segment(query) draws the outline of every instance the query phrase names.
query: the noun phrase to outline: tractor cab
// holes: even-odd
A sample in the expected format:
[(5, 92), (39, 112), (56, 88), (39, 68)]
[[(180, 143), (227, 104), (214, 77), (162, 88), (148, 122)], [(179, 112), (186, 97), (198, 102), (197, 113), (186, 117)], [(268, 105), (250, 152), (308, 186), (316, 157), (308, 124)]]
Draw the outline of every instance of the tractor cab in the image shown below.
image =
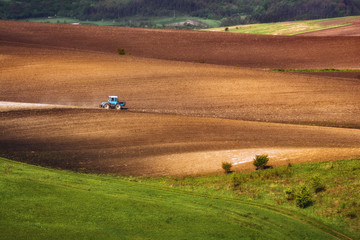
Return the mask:
[(108, 102), (112, 105), (116, 105), (118, 102), (118, 96), (109, 96), (109, 98)]

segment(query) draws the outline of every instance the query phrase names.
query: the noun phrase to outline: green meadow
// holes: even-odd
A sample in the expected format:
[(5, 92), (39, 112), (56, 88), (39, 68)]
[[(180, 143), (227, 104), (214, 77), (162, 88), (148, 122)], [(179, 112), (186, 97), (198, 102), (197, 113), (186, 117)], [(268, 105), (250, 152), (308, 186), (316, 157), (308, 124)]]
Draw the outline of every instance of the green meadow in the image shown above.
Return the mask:
[(61, 17), (52, 18), (30, 18), (22, 20), (23, 21), (34, 22), (49, 23), (68, 24), (73, 24), (77, 23), (85, 25), (90, 25), (109, 26), (120, 26), (124, 23), (123, 22), (112, 20), (101, 20), (97, 21), (85, 20), (81, 20), (73, 18)]
[[(237, 173), (203, 177), (138, 177), (88, 174), (43, 168), (0, 158), (0, 239), (219, 239), (327, 239), (331, 236), (341, 239), (360, 238), (358, 209), (360, 209), (359, 195), (360, 172), (359, 159), (327, 163), (320, 163), (292, 166), (243, 174)], [(286, 200), (284, 190), (309, 181), (317, 173), (326, 184), (326, 190), (313, 196), (314, 204), (304, 209), (295, 206), (294, 200)], [(353, 212), (346, 212), (350, 206)]]

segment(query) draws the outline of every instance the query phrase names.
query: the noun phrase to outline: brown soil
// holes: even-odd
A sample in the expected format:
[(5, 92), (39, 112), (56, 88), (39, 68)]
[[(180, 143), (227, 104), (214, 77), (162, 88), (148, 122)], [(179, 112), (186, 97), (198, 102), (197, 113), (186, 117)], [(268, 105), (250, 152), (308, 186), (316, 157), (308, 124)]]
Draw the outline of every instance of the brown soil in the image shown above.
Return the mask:
[(56, 104), (76, 106), (97, 107), (101, 101), (107, 100), (107, 95), (118, 95), (128, 102), (128, 106), (131, 111), (166, 113), (196, 116), (215, 117), (255, 121), (318, 124), (329, 126), (360, 127), (360, 98), (358, 94), (360, 90), (360, 82), (356, 79), (329, 78), (290, 73), (281, 73), (233, 67), (218, 66), (198, 63), (188, 63), (149, 59), (143, 59), (127, 56), (76, 51), (34, 48), (24, 45), (6, 45), (4, 42), (0, 49), (2, 53), (1, 66), (1, 76), (0, 101)]
[(360, 81), (360, 71), (352, 71), (344, 72), (338, 71), (340, 72), (303, 72), (300, 74), (316, 76), (321, 77), (328, 77), (340, 79), (347, 80)]
[(42, 46), (52, 46), (104, 52), (116, 54), (116, 48), (124, 48), (126, 52), (139, 57), (198, 62), (246, 67), (269, 68), (360, 68), (360, 46), (358, 37), (318, 37), (249, 35), (243, 34), (233, 34), (210, 32), (166, 30), (134, 29), (130, 28), (87, 26), (77, 26), (62, 24), (53, 24), (0, 21), (0, 39), (3, 41), (31, 43)]
[[(143, 175), (201, 174), (221, 171), (221, 161), (232, 161), (240, 172), (253, 168), (250, 163), (241, 163), (250, 160), (257, 154), (269, 153), (273, 165), (311, 161), (333, 160), (360, 156), (360, 130), (270, 123), (264, 122), (300, 123), (360, 128), (360, 96), (360, 81), (356, 78), (318, 76), (290, 73), (280, 73), (237, 67), (141, 58), (133, 56), (120, 56), (106, 49), (114, 43), (110, 41), (112, 31), (129, 31), (129, 37), (151, 32), (151, 38), (172, 39), (167, 36), (185, 36), (183, 41), (188, 41), (189, 34), (208, 40), (205, 45), (210, 49), (218, 40), (210, 37), (217, 36), (228, 38), (224, 34), (172, 31), (106, 28), (42, 24), (19, 23), (0, 21), (0, 101), (55, 104), (84, 107), (72, 109), (48, 106), (32, 106), (26, 105), (9, 109), (7, 104), (0, 104), (0, 156), (46, 166), (88, 171)], [(128, 110), (119, 112), (93, 109), (109, 95), (118, 95), (128, 102)], [(165, 49), (175, 49), (174, 44), (167, 44), (158, 58), (171, 58), (171, 54)], [(184, 58), (192, 58), (199, 45), (195, 44)], [(301, 58), (297, 63), (305, 66), (314, 60)], [(334, 58), (330, 61), (335, 66), (340, 62), (345, 63), (344, 59)], [(133, 49), (145, 47), (135, 39)], [(266, 64), (254, 51), (254, 56), (261, 65)], [(59, 31), (63, 31), (65, 38), (55, 39)], [(80, 41), (79, 34), (84, 34), (88, 37)], [(217, 42), (227, 51), (226, 43)], [(291, 38), (277, 38), (286, 43), (285, 39), (291, 42)], [(95, 31), (91, 36), (91, 30), (101, 31), (105, 37)], [(18, 28), (8, 29), (18, 23)], [(74, 35), (74, 41), (70, 41), (70, 35)], [(352, 64), (343, 66), (350, 68)]]
[[(0, 151), (2, 156), (7, 156), (13, 159), (29, 162), (33, 164), (70, 169), (138, 175), (160, 175), (195, 174), (220, 171), (221, 161), (230, 161), (234, 163), (248, 161), (257, 154), (269, 153), (271, 157), (270, 164), (275, 165), (302, 162), (339, 159), (341, 157), (352, 157), (360, 155), (360, 130), (287, 125), (238, 121), (232, 120), (169, 115), (108, 111), (103, 110), (56, 109), (52, 110), (35, 110), (2, 112), (0, 116), (2, 120), (0, 131), (4, 134), (0, 141)], [(238, 164), (235, 169), (248, 169), (250, 165)]]

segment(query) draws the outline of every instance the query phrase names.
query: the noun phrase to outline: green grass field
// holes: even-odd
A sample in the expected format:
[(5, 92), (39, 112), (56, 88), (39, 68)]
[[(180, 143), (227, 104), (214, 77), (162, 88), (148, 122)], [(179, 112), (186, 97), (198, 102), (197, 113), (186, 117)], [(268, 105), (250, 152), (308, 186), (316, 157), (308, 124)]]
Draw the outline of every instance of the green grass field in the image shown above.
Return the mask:
[[(360, 208), (358, 187), (360, 174), (359, 159), (330, 163), (323, 163), (292, 166), (290, 173), (288, 168), (271, 169), (260, 172), (189, 178), (167, 177), (160, 178), (130, 177), (85, 174), (37, 167), (0, 158), (0, 239), (156, 239), (331, 239), (328, 233), (341, 239), (348, 239), (333, 229), (359, 239), (359, 220), (356, 211)], [(297, 208), (292, 201), (285, 200), (283, 189), (307, 181), (315, 173), (320, 175), (326, 183), (327, 190), (314, 198), (316, 203), (305, 209)], [(351, 205), (354, 212), (351, 218), (339, 213), (322, 213), (326, 207), (327, 202), (339, 201), (339, 209), (345, 209)]]
[[(338, 19), (343, 19), (341, 18), (332, 18), (330, 19), (322, 19), (303, 21), (295, 21), (272, 23), (268, 23), (254, 24), (233, 26), (211, 29), (206, 29), (206, 31), (216, 31), (236, 33), (264, 34), (269, 35), (293, 35), (315, 31), (327, 29), (349, 25), (350, 24), (332, 25), (322, 25), (317, 23), (321, 21), (326, 21)], [(351, 18), (349, 17), (342, 17), (345, 18)]]
[(30, 18), (22, 20), (23, 21), (35, 22), (50, 23), (67, 24), (71, 24), (78, 23), (88, 25), (110, 26), (119, 26), (123, 23), (118, 21), (112, 20), (89, 21), (86, 20), (84, 21), (73, 18), (59, 17), (55, 18)]

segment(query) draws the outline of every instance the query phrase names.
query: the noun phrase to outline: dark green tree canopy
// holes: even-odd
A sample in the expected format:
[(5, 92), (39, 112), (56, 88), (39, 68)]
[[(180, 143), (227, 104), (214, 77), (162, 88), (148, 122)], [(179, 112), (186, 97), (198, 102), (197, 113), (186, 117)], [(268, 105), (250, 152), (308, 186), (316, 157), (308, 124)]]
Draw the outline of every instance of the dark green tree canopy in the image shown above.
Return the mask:
[(223, 20), (223, 25), (231, 25), (252, 22), (270, 22), (324, 18), (347, 16), (360, 14), (360, 0), (100, 0), (21, 0), (0, 0), (0, 19), (17, 19), (43, 17), (54, 16), (71, 17), (83, 20), (117, 19), (136, 15), (145, 16), (172, 16), (174, 11), (179, 15), (183, 14), (189, 16)]

